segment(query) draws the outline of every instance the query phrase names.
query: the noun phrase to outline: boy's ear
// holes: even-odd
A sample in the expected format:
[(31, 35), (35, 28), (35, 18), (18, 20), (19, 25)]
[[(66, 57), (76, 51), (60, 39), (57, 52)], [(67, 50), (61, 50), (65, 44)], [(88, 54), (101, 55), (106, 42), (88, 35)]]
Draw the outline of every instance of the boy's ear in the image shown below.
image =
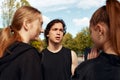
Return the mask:
[(49, 35), (46, 36), (49, 37)]

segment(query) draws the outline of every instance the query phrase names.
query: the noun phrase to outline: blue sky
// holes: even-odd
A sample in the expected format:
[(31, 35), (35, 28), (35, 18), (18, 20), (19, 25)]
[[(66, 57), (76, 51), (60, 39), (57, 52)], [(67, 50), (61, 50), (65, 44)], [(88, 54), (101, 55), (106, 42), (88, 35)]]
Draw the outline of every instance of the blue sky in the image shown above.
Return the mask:
[[(67, 32), (71, 33), (73, 36), (74, 38), (76, 34), (81, 31), (84, 27), (89, 26), (89, 22), (90, 18), (95, 10), (99, 8), (101, 6), (105, 4), (105, 0), (28, 0), (28, 1), (31, 5), (32, 6), (36, 8), (42, 12), (43, 16), (44, 24), (43, 23), (43, 28), (45, 28), (47, 23), (51, 20), (56, 18), (63, 19), (65, 21), (67, 29)], [(2, 20), (0, 17), (0, 26), (2, 27)], [(1, 17), (1, 8), (0, 10), (0, 15)], [(43, 38), (43, 35), (41, 35), (41, 38)], [(1, 1), (0, 4), (1, 6)]]

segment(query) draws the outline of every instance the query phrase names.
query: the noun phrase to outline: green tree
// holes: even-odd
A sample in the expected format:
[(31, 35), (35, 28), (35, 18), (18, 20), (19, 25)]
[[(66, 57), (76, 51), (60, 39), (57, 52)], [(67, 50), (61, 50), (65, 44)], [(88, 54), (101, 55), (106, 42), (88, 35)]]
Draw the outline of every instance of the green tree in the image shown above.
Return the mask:
[(71, 34), (70, 33), (66, 33), (63, 38), (62, 45), (63, 43), (63, 46), (73, 50), (75, 50), (75, 45), (74, 47), (75, 43), (75, 42)]
[(29, 2), (26, 0), (20, 0), (20, 2), (17, 2), (16, 7), (17, 8), (18, 8), (25, 5), (28, 6), (30, 6)]
[(44, 44), (42, 40), (40, 39), (38, 40), (32, 41), (31, 40), (30, 45), (36, 48), (39, 52), (42, 51), (44, 47), (43, 46)]
[(15, 0), (4, 0), (2, 3), (1, 10), (2, 8), (2, 21), (3, 19), (2, 23), (3, 21), (3, 26), (5, 27), (9, 25), (10, 25), (11, 20), (15, 9), (15, 3), (14, 5)]
[(78, 54), (82, 54), (83, 53), (85, 48), (87, 47), (91, 47), (92, 46), (92, 42), (90, 36), (89, 30), (86, 26), (86, 28), (82, 29), (82, 31), (78, 33), (74, 39), (76, 43), (76, 44), (75, 48), (76, 46), (76, 50)]
[(42, 40), (43, 44), (43, 48), (44, 50), (47, 46), (46, 39), (44, 39)]
[(21, 1), (15, 0), (4, 0), (2, 3), (1, 9), (2, 11), (2, 17), (1, 15), (2, 19), (2, 22), (4, 27), (9, 26), (12, 20), (13, 15), (16, 9), (24, 5), (30, 5), (28, 1), (26, 0), (19, 0)]

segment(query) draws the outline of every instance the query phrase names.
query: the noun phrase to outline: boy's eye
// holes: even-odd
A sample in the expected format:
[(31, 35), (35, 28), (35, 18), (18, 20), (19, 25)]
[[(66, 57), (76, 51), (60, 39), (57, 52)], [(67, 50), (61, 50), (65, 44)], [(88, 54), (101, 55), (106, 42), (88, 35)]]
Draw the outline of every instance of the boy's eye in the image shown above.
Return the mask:
[(61, 29), (59, 30), (62, 32), (65, 30)]

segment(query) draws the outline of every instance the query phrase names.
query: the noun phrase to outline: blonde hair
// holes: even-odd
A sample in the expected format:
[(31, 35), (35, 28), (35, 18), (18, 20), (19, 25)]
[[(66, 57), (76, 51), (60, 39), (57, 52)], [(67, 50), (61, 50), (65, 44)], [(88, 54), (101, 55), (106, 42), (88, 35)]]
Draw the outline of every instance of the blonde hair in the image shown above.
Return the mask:
[(4, 54), (4, 51), (13, 43), (16, 41), (22, 41), (22, 39), (19, 34), (18, 32), (21, 28), (23, 24), (23, 22), (25, 19), (29, 22), (31, 22), (39, 18), (38, 17), (37, 15), (41, 14), (41, 12), (35, 8), (34, 8), (30, 6), (23, 6), (18, 9), (16, 11), (13, 17), (13, 19), (10, 26), (7, 27), (3, 29), (0, 33), (0, 56), (1, 58)]

